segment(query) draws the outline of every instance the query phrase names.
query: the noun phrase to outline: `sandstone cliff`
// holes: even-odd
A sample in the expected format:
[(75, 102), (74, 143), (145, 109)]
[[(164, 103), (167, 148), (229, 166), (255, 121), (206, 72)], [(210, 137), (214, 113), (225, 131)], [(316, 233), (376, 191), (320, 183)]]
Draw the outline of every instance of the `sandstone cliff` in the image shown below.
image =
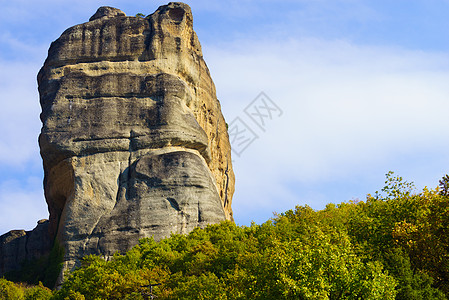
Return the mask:
[(49, 224), (48, 220), (39, 220), (37, 226), (32, 231), (18, 230), (13, 230), (1, 236), (0, 237), (0, 276), (8, 272), (20, 269), (25, 261), (31, 261), (40, 258), (49, 254), (52, 247), (52, 241), (49, 234)]
[(192, 14), (188, 5), (181, 3), (168, 3), (146, 18), (126, 16), (121, 10), (103, 6), (85, 23), (67, 29), (50, 47), (46, 61), (38, 75), (43, 127), (39, 139), (45, 174), (44, 187), (50, 214), (48, 232), (65, 250), (65, 269), (71, 269), (83, 255), (99, 254), (107, 258), (117, 251), (124, 252), (137, 243), (140, 238), (153, 236), (157, 241), (173, 232), (186, 233), (196, 227), (232, 218), (231, 202), (234, 189), (234, 174), (232, 169), (230, 145), (225, 122), (210, 74), (202, 55), (201, 47), (193, 28)]

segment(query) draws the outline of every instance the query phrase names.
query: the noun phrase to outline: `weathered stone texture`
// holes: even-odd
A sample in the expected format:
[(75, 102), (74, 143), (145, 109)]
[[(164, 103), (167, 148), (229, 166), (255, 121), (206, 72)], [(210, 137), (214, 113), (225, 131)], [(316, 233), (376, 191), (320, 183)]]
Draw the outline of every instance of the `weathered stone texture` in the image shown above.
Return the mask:
[(38, 76), (43, 128), (39, 139), (45, 172), (44, 189), (50, 213), (50, 237), (56, 237), (65, 250), (66, 269), (72, 267), (81, 256), (93, 253), (108, 257), (117, 251), (124, 252), (137, 243), (139, 238), (153, 236), (158, 240), (173, 232), (186, 233), (196, 227), (232, 218), (231, 202), (234, 186), (229, 139), (213, 82), (202, 56), (201, 47), (192, 25), (192, 15), (189, 7), (181, 3), (170, 3), (146, 18), (128, 17), (118, 9), (103, 7), (86, 23), (69, 28), (50, 47), (48, 57)]
[(35, 259), (49, 254), (52, 246), (52, 241), (48, 233), (49, 221), (47, 220), (40, 220), (37, 225), (32, 231), (18, 230), (13, 230), (1, 236), (0, 237), (0, 276), (8, 272), (18, 270), (25, 261), (32, 261)]

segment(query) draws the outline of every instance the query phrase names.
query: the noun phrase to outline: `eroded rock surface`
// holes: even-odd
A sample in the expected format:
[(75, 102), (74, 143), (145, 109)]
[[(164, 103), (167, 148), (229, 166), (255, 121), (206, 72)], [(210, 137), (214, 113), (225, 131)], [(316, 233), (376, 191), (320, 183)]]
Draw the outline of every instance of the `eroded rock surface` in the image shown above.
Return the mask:
[(50, 239), (49, 230), (49, 220), (39, 220), (37, 226), (32, 231), (18, 230), (12, 230), (9, 232), (0, 236), (0, 276), (8, 272), (19, 270), (22, 266), (24, 262), (28, 261), (29, 262), (49, 254), (51, 250), (53, 241)]
[(186, 233), (196, 227), (232, 218), (231, 202), (234, 186), (229, 139), (213, 82), (202, 56), (201, 47), (192, 25), (192, 15), (189, 7), (181, 3), (170, 3), (146, 18), (125, 16), (120, 10), (108, 7), (101, 7), (88, 22), (69, 28), (50, 47), (48, 57), (38, 76), (43, 126), (39, 140), (45, 173), (44, 188), (50, 213), (49, 232), (65, 249), (65, 269), (71, 269), (83, 255), (100, 254), (107, 258), (117, 251), (124, 252), (136, 244), (140, 238), (152, 236), (159, 240), (172, 232)]

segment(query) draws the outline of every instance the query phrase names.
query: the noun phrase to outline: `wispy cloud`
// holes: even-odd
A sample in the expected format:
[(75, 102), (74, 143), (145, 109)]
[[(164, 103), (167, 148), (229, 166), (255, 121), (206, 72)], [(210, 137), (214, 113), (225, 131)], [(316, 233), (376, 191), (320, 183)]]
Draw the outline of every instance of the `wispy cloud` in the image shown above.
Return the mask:
[(0, 140), (0, 164), (12, 166), (22, 165), (31, 160), (39, 159), (38, 151), (37, 137), (39, 133), (41, 124), (39, 118), (40, 109), (37, 89), (36, 76), (39, 66), (25, 63), (11, 63), (0, 61), (0, 96), (2, 108), (0, 111), (0, 129), (2, 138)]
[(36, 222), (41, 219), (48, 218), (48, 211), (46, 210), (45, 201), (43, 196), (42, 183), (40, 178), (35, 177), (31, 177), (26, 179), (5, 181), (0, 184), (0, 210), (1, 214), (0, 221), (0, 235), (14, 229), (18, 229), (31, 230), (36, 226)]
[[(375, 171), (381, 185), (383, 173), (391, 169), (402, 171), (413, 169), (418, 170), (435, 159), (449, 159), (446, 149), (449, 144), (443, 137), (449, 124), (446, 114), (449, 109), (449, 86), (449, 56), (438, 53), (428, 53), (396, 48), (358, 46), (347, 42), (304, 39), (278, 43), (267, 41), (238, 41), (227, 48), (205, 47), (205, 51), (228, 122), (240, 115), (247, 104), (261, 91), (265, 91), (285, 112), (279, 120), (273, 120), (266, 133), (259, 132), (261, 137), (240, 158), (236, 158), (237, 190), (234, 204), (237, 220), (240, 211), (247, 211), (247, 206), (256, 204), (260, 211), (264, 207), (266, 219), (280, 207), (291, 208), (296, 204), (308, 203), (318, 208), (329, 202), (339, 202), (362, 196), (378, 186), (361, 185), (357, 182), (368, 182)], [(343, 184), (338, 194), (332, 195), (333, 189), (323, 190), (337, 182)], [(427, 173), (427, 177), (411, 172), (426, 182), (441, 174)], [(400, 157), (414, 157), (415, 161), (401, 161)], [(310, 186), (320, 189), (319, 182), (323, 191), (310, 192)], [(352, 182), (354, 188), (351, 192), (347, 187)], [(415, 156), (425, 156), (417, 161)]]

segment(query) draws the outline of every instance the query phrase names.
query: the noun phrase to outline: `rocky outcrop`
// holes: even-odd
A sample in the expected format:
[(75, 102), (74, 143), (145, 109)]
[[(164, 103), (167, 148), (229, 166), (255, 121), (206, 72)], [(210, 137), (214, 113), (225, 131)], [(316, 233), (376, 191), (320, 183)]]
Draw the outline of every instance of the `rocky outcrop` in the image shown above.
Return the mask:
[(49, 254), (51, 250), (53, 241), (50, 238), (48, 229), (49, 227), (49, 220), (40, 220), (37, 225), (32, 231), (18, 230), (13, 230), (1, 236), (0, 237), (0, 275), (13, 271), (19, 270), (22, 266), (24, 262), (29, 262)]
[(44, 188), (50, 214), (49, 227), (50, 237), (56, 239), (65, 250), (65, 269), (71, 269), (83, 255), (100, 254), (107, 258), (117, 251), (124, 252), (137, 243), (140, 238), (152, 236), (158, 240), (172, 233), (186, 233), (196, 227), (232, 218), (231, 202), (234, 186), (229, 139), (212, 79), (202, 56), (201, 47), (193, 28), (191, 9), (183, 3), (170, 3), (146, 18), (125, 16), (120, 10), (103, 6), (92, 16), (89, 22), (69, 28), (50, 47), (47, 59), (38, 76), (43, 125), (39, 141), (45, 171)]

